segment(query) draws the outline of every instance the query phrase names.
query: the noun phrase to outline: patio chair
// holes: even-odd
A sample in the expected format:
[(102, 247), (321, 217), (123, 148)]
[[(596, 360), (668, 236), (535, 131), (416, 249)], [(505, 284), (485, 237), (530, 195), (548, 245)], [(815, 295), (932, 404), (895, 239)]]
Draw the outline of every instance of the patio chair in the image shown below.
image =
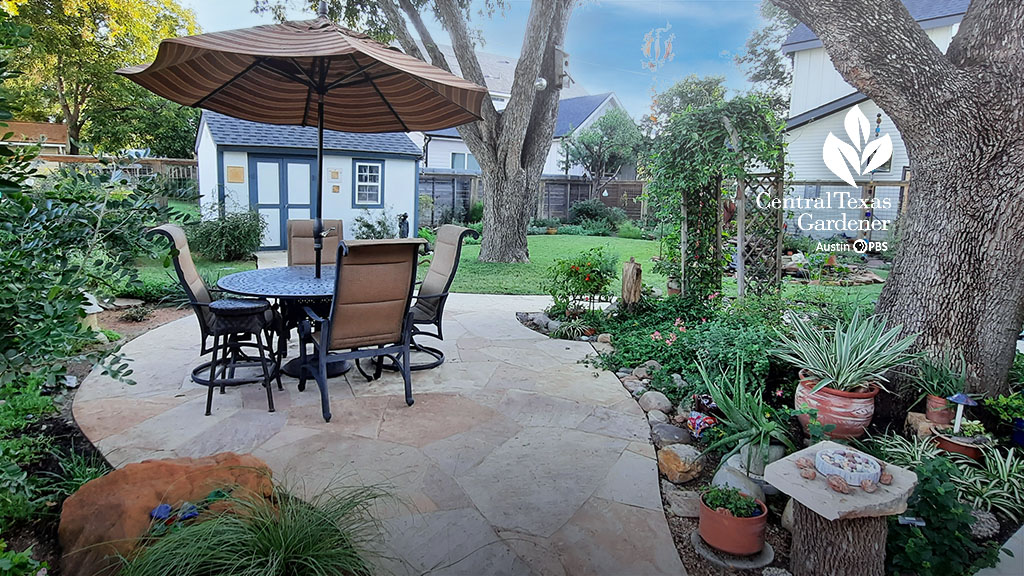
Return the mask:
[[(315, 265), (314, 238), (313, 232), (314, 220), (288, 220), (286, 225), (288, 242), (287, 247), (287, 261), (289, 266), (306, 265)], [(322, 265), (333, 265), (336, 261), (336, 249), (343, 237), (343, 222), (339, 220), (323, 220), (323, 226), (326, 233), (323, 244), (322, 259)]]
[[(323, 419), (329, 422), (331, 417), (327, 380), (327, 358), (357, 361), (364, 358), (379, 359), (388, 358), (403, 375), (407, 405), (413, 405), (410, 366), (410, 351), (413, 313), (410, 308), (416, 274), (418, 250), (425, 242), (421, 239), (393, 239), (389, 240), (356, 240), (340, 243), (338, 248), (335, 287), (328, 318), (323, 318), (309, 306), (304, 309), (308, 318), (300, 324), (300, 355), (302, 368), (299, 379), (299, 391), (304, 390), (308, 375), (312, 374), (320, 390)], [(308, 361), (307, 344), (312, 344), (316, 363)], [(319, 329), (314, 332), (311, 322)]]
[[(147, 236), (161, 235), (169, 241), (174, 250), (172, 259), (180, 283), (198, 319), (201, 333), (201, 355), (212, 354), (211, 360), (192, 369), (192, 380), (208, 387), (206, 415), (210, 415), (214, 388), (219, 387), (221, 394), (225, 393), (225, 387), (261, 381), (267, 390), (269, 412), (274, 412), (271, 379), (275, 379), (279, 389), (283, 390), (280, 375), (280, 353), (273, 348), (273, 336), (282, 330), (281, 318), (265, 299), (237, 298), (214, 299), (213, 294), (220, 291), (210, 289), (195, 267), (185, 233), (180, 227), (172, 224), (165, 224), (148, 231)], [(256, 366), (261, 367), (262, 377), (235, 377), (236, 369)], [(259, 360), (250, 357), (247, 351), (259, 353)], [(212, 345), (207, 344), (212, 336)]]
[[(421, 370), (434, 368), (441, 365), (445, 360), (443, 352), (439, 349), (422, 345), (415, 340), (417, 336), (428, 337), (443, 340), (442, 322), (445, 305), (449, 294), (449, 290), (458, 268), (463, 242), (467, 236), (479, 239), (479, 234), (471, 229), (450, 224), (443, 226), (438, 230), (433, 252), (433, 257), (426, 275), (419, 288), (413, 308), (414, 318), (412, 349), (434, 357), (433, 362), (414, 364), (411, 370)], [(429, 326), (434, 326), (434, 333), (423, 329)]]

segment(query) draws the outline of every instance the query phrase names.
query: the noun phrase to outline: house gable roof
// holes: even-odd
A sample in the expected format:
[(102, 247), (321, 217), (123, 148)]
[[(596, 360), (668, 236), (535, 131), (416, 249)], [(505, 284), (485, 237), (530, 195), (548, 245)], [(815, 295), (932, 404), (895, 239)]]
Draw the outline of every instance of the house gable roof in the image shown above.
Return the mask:
[[(602, 94), (582, 96), (560, 100), (558, 114), (553, 138), (561, 138), (569, 134), (572, 130), (581, 125), (607, 100), (614, 97), (612, 92)], [(426, 134), (433, 137), (461, 138), (455, 128), (447, 129), (427, 132)]]
[[(208, 127), (215, 143), (220, 146), (265, 147), (306, 149), (315, 150), (317, 145), (317, 131), (315, 127), (267, 124), (243, 120), (213, 112), (204, 109), (199, 131), (201, 135), (203, 125)], [(324, 130), (324, 150), (336, 151), (392, 154), (419, 157), (422, 152), (405, 133), (354, 133)]]
[[(909, 13), (924, 29), (928, 29), (953, 24), (960, 21), (968, 8), (971, 0), (902, 0)], [(801, 23), (789, 34), (782, 46), (783, 53), (788, 53), (822, 46), (821, 42), (814, 33), (806, 25)]]
[(868, 100), (867, 96), (857, 92), (845, 96), (837, 99), (788, 119), (786, 123), (786, 131), (791, 130), (852, 106)]

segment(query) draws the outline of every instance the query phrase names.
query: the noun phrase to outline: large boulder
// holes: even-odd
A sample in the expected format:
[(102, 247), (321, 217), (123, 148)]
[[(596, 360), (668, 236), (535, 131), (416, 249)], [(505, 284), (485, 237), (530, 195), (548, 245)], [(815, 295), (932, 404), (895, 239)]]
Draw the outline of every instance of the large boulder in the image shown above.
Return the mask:
[(640, 407), (646, 412), (653, 410), (658, 410), (662, 412), (667, 413), (672, 410), (672, 404), (666, 396), (662, 392), (652, 390), (644, 393), (639, 400)]
[(118, 555), (127, 556), (135, 549), (139, 538), (148, 532), (151, 522), (150, 512), (162, 503), (176, 508), (184, 502), (199, 503), (216, 489), (239, 495), (272, 496), (271, 471), (265, 462), (253, 456), (223, 453), (199, 459), (186, 458), (148, 461), (131, 464), (85, 484), (64, 502), (58, 534), (63, 551), (62, 574), (73, 575), (116, 574), (119, 566)]
[(672, 483), (681, 484), (692, 480), (700, 474), (703, 466), (703, 458), (699, 450), (688, 444), (672, 444), (658, 451), (658, 466), (661, 473)]

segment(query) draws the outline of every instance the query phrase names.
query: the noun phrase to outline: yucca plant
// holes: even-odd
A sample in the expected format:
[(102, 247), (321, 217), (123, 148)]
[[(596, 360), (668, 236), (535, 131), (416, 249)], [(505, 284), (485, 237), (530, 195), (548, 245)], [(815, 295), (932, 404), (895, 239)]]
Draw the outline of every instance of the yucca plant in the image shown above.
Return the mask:
[(372, 574), (372, 570), (366, 559), (367, 544), (378, 535), (377, 524), (369, 514), (371, 507), (386, 494), (377, 487), (330, 487), (307, 501), (299, 499), (277, 484), (270, 500), (258, 495), (229, 496), (224, 512), (203, 512), (209, 516), (152, 540), (124, 562), (121, 572), (122, 576), (209, 576), (232, 575), (261, 576), (355, 576)]
[(769, 447), (773, 441), (783, 444), (790, 451), (797, 450), (787, 433), (786, 417), (780, 415), (764, 401), (762, 388), (756, 387), (748, 391), (742, 362), (738, 359), (732, 371), (721, 373), (713, 378), (701, 362), (696, 363), (698, 370), (709, 392), (721, 413), (716, 427), (722, 431), (722, 436), (707, 447), (706, 452), (722, 449), (730, 450), (721, 458), (722, 464), (745, 446), (750, 446), (745, 469), (750, 470), (750, 459), (754, 453), (760, 454), (767, 465), (769, 454)]
[(858, 310), (847, 323), (839, 319), (834, 328), (821, 329), (798, 314), (791, 314), (792, 336), (777, 330), (775, 341), (776, 348), (770, 351), (774, 356), (804, 370), (820, 381), (813, 387), (812, 394), (826, 387), (847, 391), (877, 386), (885, 390), (884, 383), (889, 382), (884, 375), (891, 369), (902, 365), (917, 357), (908, 351), (916, 340), (917, 334), (901, 337), (902, 325), (889, 328), (885, 320), (874, 316), (863, 317)]

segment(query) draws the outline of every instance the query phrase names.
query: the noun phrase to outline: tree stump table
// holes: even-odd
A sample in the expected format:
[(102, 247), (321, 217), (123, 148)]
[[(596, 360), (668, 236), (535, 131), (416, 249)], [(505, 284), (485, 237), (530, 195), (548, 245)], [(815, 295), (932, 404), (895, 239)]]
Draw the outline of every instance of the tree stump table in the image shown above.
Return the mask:
[(790, 555), (790, 572), (795, 576), (883, 576), (886, 551), (887, 524), (886, 517), (904, 512), (917, 480), (916, 473), (900, 467), (885, 463), (884, 469), (893, 477), (891, 485), (878, 484), (876, 492), (869, 493), (857, 486), (850, 486), (850, 494), (844, 494), (831, 489), (824, 475), (819, 472), (814, 480), (803, 479), (795, 462), (801, 457), (814, 462), (816, 453), (825, 449), (852, 449), (830, 441), (824, 441), (770, 464), (765, 471), (765, 480), (782, 492), (793, 498), (793, 534)]

